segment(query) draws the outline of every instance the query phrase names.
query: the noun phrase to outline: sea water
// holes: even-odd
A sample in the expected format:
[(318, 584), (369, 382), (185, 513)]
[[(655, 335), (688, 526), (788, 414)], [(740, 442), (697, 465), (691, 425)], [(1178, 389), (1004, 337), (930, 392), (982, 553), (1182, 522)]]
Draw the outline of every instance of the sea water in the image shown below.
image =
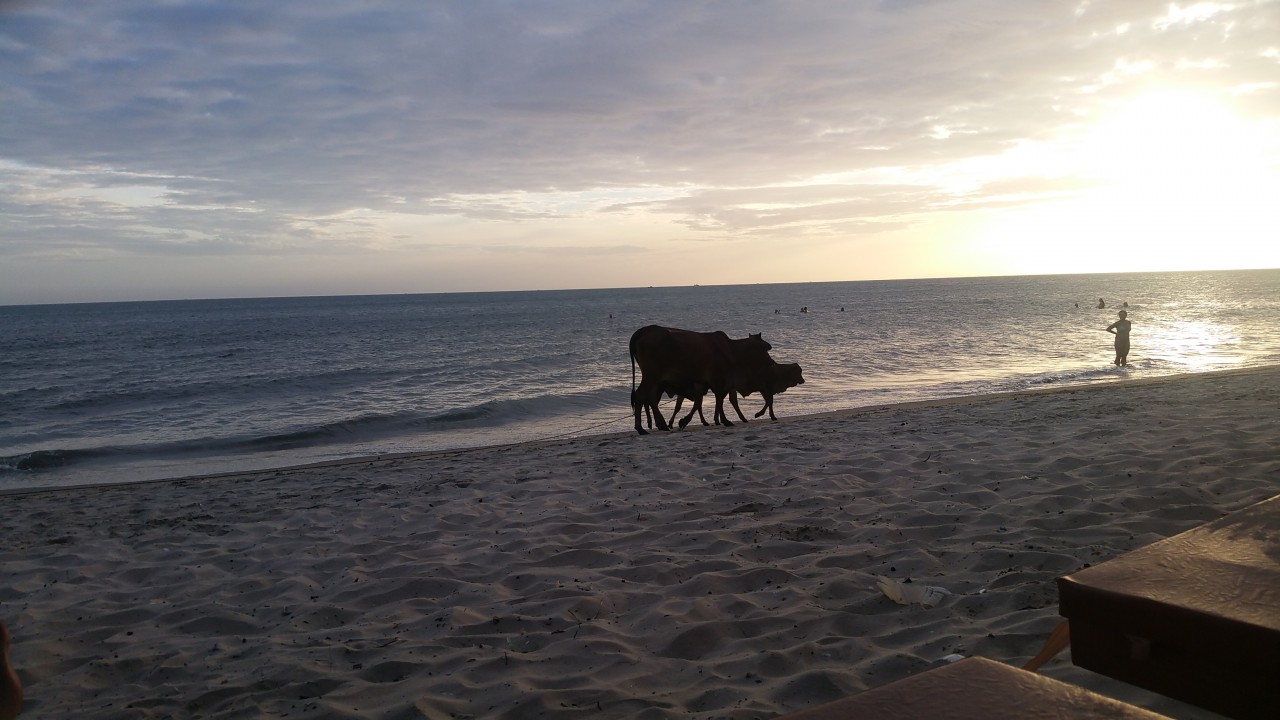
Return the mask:
[[(776, 398), (777, 414), (789, 416), (901, 402), (1280, 363), (1280, 270), (1218, 272), (1116, 274), (620, 289), (86, 304), (0, 307), (5, 348), (0, 358), (0, 490), (155, 479), (277, 467), (370, 455), (453, 449), (634, 430), (629, 398), (633, 380), (627, 342), (634, 330), (649, 324), (726, 332), (734, 338), (762, 332), (776, 361), (801, 363), (806, 383)], [(1108, 326), (1124, 308), (1133, 324), (1129, 368), (1116, 368)], [(758, 395), (742, 401), (749, 418), (760, 405)]]

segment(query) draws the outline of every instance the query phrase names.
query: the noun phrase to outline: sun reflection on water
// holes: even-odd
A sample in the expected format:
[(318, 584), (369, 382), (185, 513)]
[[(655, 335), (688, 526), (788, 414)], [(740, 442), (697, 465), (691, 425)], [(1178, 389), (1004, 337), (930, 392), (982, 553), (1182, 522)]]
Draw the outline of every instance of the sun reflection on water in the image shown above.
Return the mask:
[[(1184, 367), (1191, 372), (1213, 369), (1229, 365), (1238, 365), (1245, 360), (1246, 354), (1242, 352), (1240, 335), (1233, 325), (1195, 321), (1164, 321), (1141, 330), (1141, 342), (1144, 347), (1144, 355), (1160, 358)], [(1140, 329), (1135, 326), (1135, 334)]]

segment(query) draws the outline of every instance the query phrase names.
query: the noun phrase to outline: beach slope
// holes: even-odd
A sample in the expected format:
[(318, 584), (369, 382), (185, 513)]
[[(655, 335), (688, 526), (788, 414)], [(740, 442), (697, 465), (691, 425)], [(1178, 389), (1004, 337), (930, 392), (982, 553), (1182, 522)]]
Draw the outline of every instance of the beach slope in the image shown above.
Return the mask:
[[(1, 495), (0, 612), (14, 634), (13, 658), (27, 690), (23, 718), (252, 717), (328, 718), (771, 717), (903, 678), (956, 653), (1021, 665), (1059, 621), (1054, 579), (1280, 493), (1280, 367), (888, 407), (641, 437), (631, 433), (506, 447), (357, 461), (243, 475)], [(1072, 667), (1065, 653), (1042, 672), (1175, 717), (1206, 717), (1201, 711)], [(896, 604), (876, 588), (879, 577), (946, 589), (936, 607)]]

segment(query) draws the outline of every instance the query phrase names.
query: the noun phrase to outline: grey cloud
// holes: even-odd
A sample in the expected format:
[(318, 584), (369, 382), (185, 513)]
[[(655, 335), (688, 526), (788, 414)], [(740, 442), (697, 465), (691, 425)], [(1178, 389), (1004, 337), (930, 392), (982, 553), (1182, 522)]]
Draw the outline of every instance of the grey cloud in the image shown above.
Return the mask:
[[(377, 6), (364, 3), (115, 1), (108, 3), (35, 3), (1, 11), (0, 156), (38, 168), (102, 170), (92, 182), (104, 187), (149, 177), (168, 190), (166, 206), (128, 212), (92, 205), (43, 206), (3, 221), (32, 240), (95, 225), (106, 242), (125, 244), (131, 225), (173, 229), (198, 251), (205, 236), (242, 238), (245, 246), (279, 236), (296, 243), (364, 242), (360, 225), (343, 223), (350, 240), (315, 218), (357, 208), (514, 221), (549, 217), (495, 201), (459, 202), (459, 198), (493, 193), (583, 190), (608, 186), (723, 187), (773, 186), (829, 173), (950, 161), (998, 152), (1021, 140), (1048, 137), (1074, 120), (1069, 109), (1099, 102), (1143, 79), (1104, 80), (1119, 58), (1152, 62), (1167, 76), (1182, 58), (1215, 58), (1258, 83), (1275, 76), (1276, 62), (1260, 54), (1279, 34), (1274, 4), (1242, 4), (1206, 23), (1160, 28), (1168, 3), (946, 2), (885, 3), (587, 2), (516, 3), (436, 2)], [(810, 222), (829, 227), (937, 207), (944, 200), (924, 190), (858, 188), (859, 196), (802, 206)], [(744, 212), (731, 196), (702, 193), (653, 207), (685, 216), (688, 226), (727, 232), (765, 232), (802, 222), (801, 212)], [(1241, 99), (1256, 113), (1277, 114), (1280, 101), (1275, 89)], [(1224, 69), (1180, 74), (1220, 83)], [(944, 141), (932, 136), (939, 126), (952, 132)], [(60, 224), (52, 216), (69, 208), (71, 217)], [(256, 213), (215, 211), (252, 206)]]
[[(792, 236), (798, 232), (813, 233), (839, 227), (875, 232), (903, 226), (902, 215), (919, 212), (921, 208), (939, 208), (956, 203), (955, 197), (935, 190), (914, 186), (867, 185), (863, 186), (813, 186), (801, 188), (773, 188), (702, 192), (667, 201), (643, 203), (651, 211), (677, 215), (689, 229), (725, 234)], [(612, 211), (628, 209), (623, 206), (613, 206)]]

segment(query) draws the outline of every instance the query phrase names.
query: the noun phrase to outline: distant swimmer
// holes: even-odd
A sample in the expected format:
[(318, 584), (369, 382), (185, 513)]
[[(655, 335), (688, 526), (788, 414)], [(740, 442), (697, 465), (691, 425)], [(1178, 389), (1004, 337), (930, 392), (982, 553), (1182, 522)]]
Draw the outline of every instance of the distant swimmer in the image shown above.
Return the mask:
[(1115, 335), (1115, 349), (1116, 355), (1114, 363), (1118, 366), (1127, 366), (1127, 357), (1130, 347), (1130, 339), (1131, 321), (1127, 320), (1127, 312), (1123, 310), (1118, 312), (1119, 319), (1105, 329)]
[(1097, 308), (1101, 309), (1106, 307), (1103, 298), (1099, 298)]

